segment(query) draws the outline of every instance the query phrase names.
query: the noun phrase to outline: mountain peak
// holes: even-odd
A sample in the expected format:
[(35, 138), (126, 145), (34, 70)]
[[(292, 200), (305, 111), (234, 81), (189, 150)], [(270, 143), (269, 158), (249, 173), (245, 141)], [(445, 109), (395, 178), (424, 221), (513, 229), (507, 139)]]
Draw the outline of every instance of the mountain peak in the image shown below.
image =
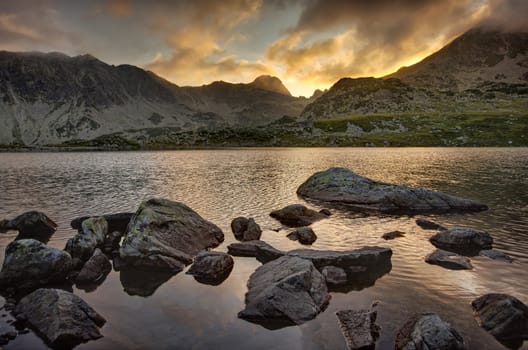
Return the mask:
[(258, 77), (248, 85), (270, 91), (289, 96), (291, 96), (291, 94), (287, 88), (285, 87), (280, 79), (274, 76), (266, 75), (262, 75)]

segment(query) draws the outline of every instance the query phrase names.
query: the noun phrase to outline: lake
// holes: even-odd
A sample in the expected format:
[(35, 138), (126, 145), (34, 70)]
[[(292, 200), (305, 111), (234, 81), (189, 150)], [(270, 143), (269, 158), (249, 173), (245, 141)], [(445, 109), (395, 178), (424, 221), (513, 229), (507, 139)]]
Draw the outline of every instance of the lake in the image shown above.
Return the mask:
[[(289, 230), (272, 231), (282, 225), (268, 216), (271, 211), (295, 203), (301, 203), (318, 210), (323, 208), (296, 197), (296, 188), (315, 172), (334, 166), (347, 167), (360, 174), (377, 180), (432, 189), (480, 201), (490, 206), (488, 211), (469, 214), (428, 215), (424, 217), (446, 226), (462, 225), (490, 231), (495, 241), (495, 248), (512, 256), (516, 260), (511, 264), (477, 256), (472, 259), (474, 270), (455, 271), (424, 263), (424, 257), (435, 249), (427, 239), (435, 232), (421, 229), (410, 216), (371, 216), (332, 208), (333, 216), (312, 225), (318, 237), (312, 248), (342, 250), (353, 249), (368, 245), (390, 246), (393, 250), (392, 270), (368, 286), (360, 286), (348, 291), (333, 293), (328, 308), (314, 319), (300, 326), (271, 329), (236, 318), (243, 308), (247, 279), (260, 264), (253, 258), (235, 257), (235, 266), (228, 279), (218, 286), (202, 284), (183, 272), (171, 277), (133, 275), (112, 271), (96, 290), (73, 290), (107, 319), (102, 331), (104, 338), (81, 345), (78, 349), (347, 349), (334, 312), (339, 310), (368, 308), (374, 301), (378, 301), (378, 323), (382, 329), (377, 349), (392, 349), (396, 334), (407, 318), (417, 312), (436, 312), (459, 331), (470, 349), (502, 349), (501, 344), (477, 325), (472, 315), (470, 301), (483, 294), (493, 292), (510, 294), (528, 303), (528, 148), (258, 148), (238, 149), (125, 152), (57, 153), (0, 153), (0, 218), (10, 218), (32, 209), (43, 211), (60, 225), (48, 244), (63, 249), (68, 238), (75, 234), (68, 224), (74, 217), (136, 210), (141, 201), (153, 197), (162, 197), (183, 202), (224, 230), (225, 242), (216, 249), (226, 251), (226, 246), (235, 241), (230, 228), (230, 221), (237, 216), (253, 216), (264, 232), (261, 239), (278, 248), (286, 250), (300, 248), (299, 243), (285, 238)], [(33, 333), (19, 336), (4, 349), (46, 349), (44, 343)], [(406, 231), (405, 237), (386, 242), (380, 237), (383, 233), (395, 230)], [(0, 234), (0, 258), (2, 262), (5, 247), (17, 234)], [(527, 341), (521, 349), (528, 349)]]

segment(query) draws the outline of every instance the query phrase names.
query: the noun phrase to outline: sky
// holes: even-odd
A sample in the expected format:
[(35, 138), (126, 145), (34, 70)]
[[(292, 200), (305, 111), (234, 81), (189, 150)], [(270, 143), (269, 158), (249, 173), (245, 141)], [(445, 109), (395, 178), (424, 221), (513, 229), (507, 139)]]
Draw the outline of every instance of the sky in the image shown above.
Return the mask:
[(151, 71), (180, 86), (208, 84), (213, 81), (250, 82), (259, 75), (267, 74), (279, 77), (293, 95), (311, 96), (315, 89), (326, 89), (342, 77), (381, 76), (391, 73), (401, 67), (413, 64), (441, 48), (459, 35), (476, 26), (486, 26), (503, 30), (525, 30), (528, 14), (528, 0), (252, 0), (86, 0), (0, 0), (0, 50), (17, 51), (57, 51), (71, 55), (90, 54), (109, 64), (133, 64)]

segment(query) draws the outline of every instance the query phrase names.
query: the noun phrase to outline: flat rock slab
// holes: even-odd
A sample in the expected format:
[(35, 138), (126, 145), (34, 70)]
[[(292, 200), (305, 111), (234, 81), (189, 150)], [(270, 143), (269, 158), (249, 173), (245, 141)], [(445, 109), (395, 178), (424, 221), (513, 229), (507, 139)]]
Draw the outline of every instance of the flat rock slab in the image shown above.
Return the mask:
[(71, 293), (57, 289), (49, 289), (41, 288), (22, 298), (13, 311), (13, 313), (20, 321), (25, 322), (40, 335), (51, 347), (63, 349), (70, 348), (82, 343), (103, 337), (98, 329), (104, 325), (105, 319), (79, 297)]
[(278, 258), (285, 255), (286, 253), (275, 248), (263, 241), (259, 240), (253, 240), (255, 241), (250, 241), (238, 243), (233, 243), (227, 246), (228, 253), (234, 256), (250, 257), (254, 257), (258, 260), (263, 262), (267, 262)]
[(489, 249), (487, 250), (481, 250), (479, 253), (480, 256), (484, 256), (494, 260), (496, 260), (511, 263), (515, 260), (510, 256), (502, 252), (498, 251), (494, 249)]
[(442, 267), (454, 270), (462, 270), (464, 269), (469, 270), (473, 268), (473, 267), (469, 258), (459, 255), (455, 253), (437, 249), (426, 257), (425, 261), (430, 264), (442, 266)]
[(450, 251), (461, 252), (468, 252), (491, 249), (493, 243), (493, 239), (488, 232), (466, 227), (453, 227), (446, 230), (442, 230), (430, 238), (431, 243), (438, 248)]
[(303, 197), (321, 201), (332, 202), (353, 206), (359, 209), (399, 213), (434, 212), (469, 211), (479, 211), (486, 210), (487, 206), (478, 202), (430, 190), (386, 183), (375, 181), (359, 175), (346, 168), (332, 168), (316, 173), (312, 176), (297, 189), (297, 194)]
[(145, 267), (171, 270), (177, 272), (181, 271), (183, 264), (192, 264), (193, 257), (206, 248), (212, 248), (217, 246), (224, 240), (224, 236), (220, 228), (203, 218), (185, 204), (164, 199), (151, 199), (142, 203), (133, 217), (129, 226), (129, 230), (125, 236), (120, 251), (120, 257), (126, 264), (137, 267)]
[(274, 211), (270, 213), (270, 216), (276, 219), (284, 225), (291, 227), (299, 227), (308, 226), (317, 221), (324, 219), (328, 217), (326, 209), (322, 212), (318, 212), (314, 210), (308, 208), (303, 205), (299, 204), (292, 204), (294, 205), (289, 205), (279, 210)]
[(344, 310), (336, 312), (339, 325), (344, 336), (349, 350), (360, 350), (375, 349), (376, 341), (378, 339), (380, 332), (380, 327), (375, 323), (377, 315), (377, 311), (365, 310)]
[(445, 227), (434, 222), (423, 218), (417, 218), (415, 221), (416, 224), (423, 229), (430, 230), (443, 230), (447, 229)]
[(423, 313), (411, 317), (400, 330), (396, 336), (395, 347), (396, 350), (422, 350), (426, 349), (443, 350), (466, 350), (463, 339), (457, 331), (448, 323), (442, 320), (437, 314), (431, 313)]
[(505, 294), (493, 294), (486, 294), (472, 301), (472, 305), (473, 313), (479, 325), (495, 337), (496, 339), (510, 347), (517, 348), (521, 346), (523, 341), (528, 339), (528, 306), (515, 297)]
[(405, 232), (399, 231), (395, 230), (397, 231), (392, 231), (384, 233), (382, 236), (383, 239), (387, 240), (391, 240), (405, 236)]
[(296, 324), (301, 324), (316, 317), (327, 305), (330, 298), (324, 278), (321, 274), (309, 260), (288, 256), (284, 256), (260, 266), (250, 277), (248, 284), (248, 291), (245, 298), (246, 306), (238, 315), (239, 317), (256, 322), (262, 322), (275, 320), (286, 321)]
[(51, 234), (55, 232), (58, 225), (50, 219), (46, 214), (38, 211), (30, 211), (25, 213), (24, 213), (11, 220), (4, 222), (4, 229), (10, 229), (19, 231), (20, 234), (27, 235), (47, 235)]
[(129, 212), (123, 212), (119, 213), (100, 215), (96, 215), (79, 217), (72, 220), (70, 224), (73, 229), (80, 230), (82, 222), (87, 219), (91, 217), (104, 217), (108, 224), (108, 232), (118, 231), (122, 233), (122, 234), (126, 232), (129, 223), (134, 214)]
[(246, 241), (259, 240), (261, 236), (262, 231), (259, 225), (255, 222), (253, 218), (238, 217), (233, 219), (231, 223), (231, 228), (234, 235), (237, 240), (242, 241)]
[(186, 273), (194, 276), (197, 281), (207, 284), (218, 285), (226, 279), (232, 271), (234, 264), (233, 258), (229, 254), (222, 252), (213, 252), (205, 251), (198, 254), (194, 259), (194, 261), (190, 268)]
[(72, 270), (72, 260), (70, 255), (66, 252), (55, 248), (49, 247), (39, 241), (32, 239), (22, 239), (10, 243), (6, 248), (5, 257), (0, 275), (0, 285), (22, 290), (27, 289), (33, 289), (51, 283), (64, 281)]
[(299, 241), (299, 243), (306, 245), (310, 245), (314, 243), (317, 239), (317, 237), (314, 231), (309, 227), (300, 227), (287, 235), (288, 238), (295, 241)]

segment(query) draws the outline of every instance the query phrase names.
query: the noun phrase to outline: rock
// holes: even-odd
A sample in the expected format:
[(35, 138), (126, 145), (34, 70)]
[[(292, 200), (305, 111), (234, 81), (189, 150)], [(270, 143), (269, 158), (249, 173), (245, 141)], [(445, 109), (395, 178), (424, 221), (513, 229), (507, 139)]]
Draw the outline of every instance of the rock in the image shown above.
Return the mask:
[(479, 253), (480, 256), (485, 256), (494, 260), (504, 261), (505, 262), (512, 263), (514, 259), (510, 256), (494, 249), (490, 249), (486, 250), (481, 250)]
[(38, 211), (30, 211), (20, 215), (13, 219), (6, 222), (4, 220), (4, 226), (5, 228), (19, 231), (20, 234), (27, 235), (47, 235), (51, 234), (55, 232), (58, 225), (43, 213)]
[(400, 330), (396, 337), (395, 350), (420, 350), (424, 349), (445, 350), (465, 350), (466, 348), (462, 338), (458, 332), (448, 323), (444, 321), (435, 313), (425, 313), (413, 316)]
[(72, 269), (72, 260), (69, 254), (61, 250), (49, 247), (39, 241), (32, 239), (24, 239), (11, 242), (6, 248), (5, 257), (0, 275), (0, 280), (2, 287), (10, 287), (19, 290), (33, 289), (46, 284), (64, 281), (70, 273)]
[(309, 260), (288, 256), (284, 256), (260, 266), (251, 276), (248, 283), (248, 291), (246, 295), (246, 308), (238, 313), (239, 317), (253, 321), (262, 321), (279, 320), (286, 321), (296, 324), (301, 324), (312, 319), (326, 307), (330, 298), (323, 276)]
[(521, 347), (523, 340), (528, 339), (528, 306), (515, 297), (505, 294), (486, 294), (472, 301), (472, 305), (473, 313), (480, 327), (486, 330), (502, 343), (513, 348)]
[(417, 225), (424, 229), (431, 230), (445, 230), (446, 228), (432, 221), (422, 218), (417, 218), (415, 222), (416, 222)]
[(325, 208), (322, 209), (318, 212), (327, 216), (331, 216), (332, 214), (330, 210)]
[(336, 312), (339, 325), (347, 344), (348, 350), (358, 350), (375, 349), (375, 345), (380, 333), (380, 327), (375, 323), (377, 316), (377, 311), (365, 310), (344, 310)]
[(9, 224), (9, 220), (5, 219), (1, 219), (3, 220), (0, 220), (0, 233), (4, 233), (10, 230)]
[(449, 269), (456, 270), (468, 269), (468, 270), (473, 268), (469, 258), (461, 256), (455, 253), (446, 251), (440, 249), (436, 249), (433, 253), (429, 254), (425, 259), (427, 263), (441, 266)]
[(292, 240), (298, 240), (301, 244), (310, 245), (314, 243), (316, 241), (317, 237), (313, 230), (309, 227), (301, 227), (288, 234), (287, 237)]
[(205, 251), (198, 254), (194, 259), (194, 261), (190, 268), (186, 273), (194, 276), (197, 281), (207, 284), (218, 285), (226, 279), (232, 271), (234, 264), (233, 258), (229, 254), (221, 252), (211, 252)]
[(236, 239), (240, 241), (244, 241), (259, 240), (261, 236), (262, 231), (259, 225), (255, 222), (253, 218), (237, 217), (231, 223), (231, 228), (234, 235)]
[(93, 254), (96, 248), (102, 246), (105, 240), (106, 235), (108, 231), (108, 225), (106, 221), (103, 217), (93, 217), (83, 221), (81, 225), (81, 230), (73, 237), (68, 240), (66, 244), (65, 250), (72, 256), (74, 268), (80, 269), (84, 264)]
[(467, 252), (491, 249), (492, 248), (493, 240), (491, 236), (487, 232), (465, 227), (453, 227), (439, 232), (430, 238), (431, 243), (438, 248), (450, 251), (463, 252)]
[(14, 310), (13, 313), (18, 319), (25, 322), (40, 335), (44, 338), (49, 345), (54, 348), (71, 348), (81, 343), (97, 339), (103, 337), (98, 329), (104, 325), (105, 319), (79, 297), (71, 293), (57, 289), (49, 289), (41, 288), (22, 298)]
[(206, 220), (184, 204), (164, 199), (151, 199), (141, 204), (131, 221), (120, 250), (121, 259), (128, 265), (139, 267), (149, 267), (161, 269), (166, 269), (176, 272), (182, 271), (183, 264), (192, 264), (192, 258), (203, 249), (216, 247), (224, 240), (224, 236), (220, 228)]
[(316, 173), (298, 188), (297, 194), (306, 198), (349, 205), (361, 209), (385, 212), (439, 212), (462, 211), (479, 211), (486, 210), (487, 206), (474, 201), (430, 190), (386, 183), (375, 181), (359, 175), (346, 168), (331, 168), (327, 170)]
[(0, 334), (0, 345), (5, 345), (9, 343), (9, 341), (15, 339), (17, 336), (17, 332), (12, 330), (10, 331), (6, 331)]
[(107, 274), (111, 271), (112, 267), (110, 261), (104, 253), (98, 248), (96, 248), (92, 256), (84, 265), (80, 271), (76, 278), (76, 282), (79, 283), (97, 282), (105, 278)]
[(251, 241), (239, 243), (233, 243), (228, 246), (228, 253), (233, 256), (254, 257), (258, 260), (262, 262), (267, 262), (278, 258), (286, 254), (285, 252), (278, 250), (267, 243), (263, 241), (259, 240), (254, 240), (256, 241)]
[(119, 245), (122, 237), (123, 235), (121, 232), (117, 231), (113, 231), (109, 233), (108, 233), (104, 240), (103, 247), (104, 252), (108, 254), (117, 249), (119, 249)]
[(341, 268), (333, 266), (324, 266), (321, 271), (324, 277), (327, 284), (333, 286), (338, 286), (346, 284), (348, 281), (347, 274), (345, 270)]
[(279, 210), (271, 212), (270, 216), (276, 219), (286, 226), (293, 227), (297, 227), (308, 226), (315, 222), (328, 217), (326, 215), (318, 212), (299, 204), (292, 204), (294, 205), (289, 205)]
[(130, 221), (134, 214), (134, 213), (124, 212), (122, 213), (108, 214), (100, 216), (85, 216), (73, 219), (70, 224), (73, 229), (79, 230), (81, 229), (81, 225), (83, 221), (92, 217), (104, 217), (108, 224), (108, 232), (118, 231), (124, 234), (127, 230), (128, 225)]
[(405, 233), (401, 231), (396, 231), (398, 230), (394, 231), (393, 231), (385, 233), (382, 236), (383, 239), (388, 240), (392, 240), (396, 238), (403, 237), (404, 237)]

